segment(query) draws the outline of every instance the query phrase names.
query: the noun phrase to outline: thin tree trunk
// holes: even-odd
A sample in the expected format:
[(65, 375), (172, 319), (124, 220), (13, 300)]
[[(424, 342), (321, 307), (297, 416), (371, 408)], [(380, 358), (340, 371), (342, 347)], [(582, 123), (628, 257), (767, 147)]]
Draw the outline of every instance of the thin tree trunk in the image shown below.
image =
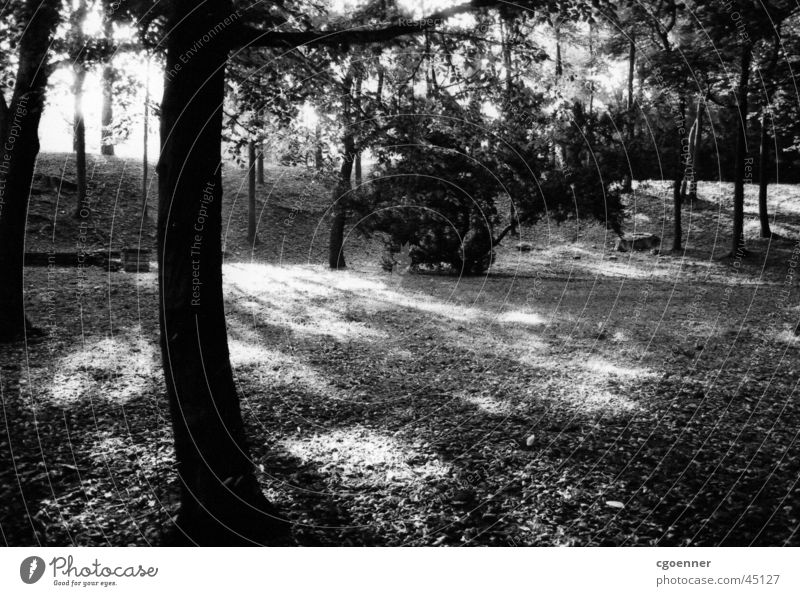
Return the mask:
[(771, 232), (769, 220), (767, 198), (768, 200), (768, 184), (769, 152), (769, 138), (767, 126), (767, 108), (764, 108), (761, 113), (760, 122), (759, 167), (759, 208), (760, 230), (762, 239), (771, 237)]
[[(636, 49), (635, 41), (632, 35), (629, 44), (628, 67), (627, 96), (626, 108), (625, 133), (626, 142), (630, 148), (633, 137), (633, 124), (632, 119), (634, 118), (633, 101)], [(632, 171), (624, 175), (622, 192), (632, 192)]]
[(560, 24), (556, 24), (555, 29), (556, 52), (555, 67), (555, 76), (557, 82), (563, 74), (562, 54), (561, 49), (561, 45)]
[(680, 188), (681, 202), (685, 203), (688, 190), (690, 184), (690, 180), (693, 174), (692, 149), (694, 136), (696, 128), (696, 118), (695, 118), (689, 131), (686, 143), (686, 148), (681, 147), (682, 155), (684, 156), (683, 171), (683, 175)]
[(697, 109), (692, 147), (692, 175), (690, 179), (688, 198), (691, 203), (697, 200), (697, 185), (699, 173), (699, 166), (701, 151), (703, 123), (705, 108), (705, 98), (699, 97), (697, 104)]
[(355, 147), (352, 134), (345, 133), (343, 140), (344, 148), (344, 153), (338, 181), (333, 196), (332, 222), (329, 241), (329, 265), (331, 269), (346, 269), (346, 263), (343, 249), (346, 218), (346, 212), (349, 195), (352, 187), (350, 182), (353, 168)]
[(352, 70), (349, 70), (344, 79), (342, 86), (343, 155), (338, 181), (333, 194), (332, 221), (329, 240), (329, 268), (334, 269), (346, 269), (346, 264), (343, 250), (347, 203), (351, 189), (351, 180), (355, 154), (355, 141), (352, 129), (351, 98), (353, 78)]
[[(113, 156), (115, 151), (112, 126), (113, 120), (113, 86), (115, 73), (110, 61), (112, 56), (108, 56), (108, 62), (103, 66), (102, 88), (101, 129), (101, 155)], [(109, 48), (113, 48), (113, 30), (111, 18), (106, 17), (104, 28), (105, 38)]]
[(743, 232), (744, 220), (744, 189), (747, 148), (746, 142), (748, 103), (749, 74), (752, 55), (752, 47), (747, 43), (742, 49), (740, 78), (737, 91), (738, 115), (735, 165), (733, 227), (732, 233), (731, 256), (736, 257), (741, 256), (744, 251), (744, 236)]
[(19, 44), (19, 59), (13, 96), (5, 115), (2, 138), (4, 149), (0, 158), (0, 268), (0, 341), (11, 341), (24, 335), (27, 322), (24, 310), (23, 279), (23, 262), (25, 231), (29, 191), (32, 182), (36, 157), (39, 150), (38, 128), (44, 106), (48, 72), (46, 65), (48, 51), (58, 20), (61, 3), (56, 0), (28, 0), (23, 7), (26, 26)]
[(257, 242), (256, 229), (256, 162), (257, 162), (255, 141), (248, 141), (248, 225), (247, 240), (249, 244), (253, 245)]
[(321, 135), (321, 125), (318, 119), (315, 129), (315, 167), (318, 171), (323, 169), (324, 166), (323, 151)]
[(382, 106), (382, 99), (384, 83), (384, 79), (385, 75), (383, 66), (379, 62), (377, 67), (378, 73), (377, 87), (376, 94), (376, 98), (378, 105)]
[(257, 172), (257, 178), (258, 184), (262, 185), (265, 184), (264, 169), (264, 156), (263, 147), (259, 146), (257, 154), (256, 168)]
[[(174, 0), (168, 26), (166, 72), (175, 73), (166, 77), (161, 116), (161, 156), (158, 167), (159, 179), (158, 241), (161, 348), (174, 433), (178, 476), (182, 487), (181, 504), (176, 524), (189, 544), (216, 545), (266, 543), (275, 537), (276, 530), (285, 526), (276, 523), (273, 509), (259, 489), (247, 446), (240, 406), (230, 364), (222, 284), (222, 261), (221, 240), (222, 218), (221, 142), (226, 48), (220, 35), (199, 48), (196, 41), (234, 12), (230, 1), (208, 2), (199, 8), (195, 0)], [(190, 49), (193, 53), (191, 61), (180, 62)]]
[(673, 189), (673, 199), (674, 219), (673, 242), (672, 251), (682, 251), (682, 239), (681, 186), (684, 175), (684, 168), (682, 146), (683, 148), (683, 138), (685, 133), (686, 117), (685, 113), (686, 109), (685, 105), (685, 101), (682, 96), (679, 100), (678, 152), (677, 165), (674, 178)]
[(148, 56), (146, 65), (145, 80), (145, 92), (143, 122), (143, 147), (142, 164), (143, 168), (142, 187), (142, 217), (148, 218), (148, 187), (149, 165), (148, 161), (149, 125), (150, 84), (150, 76), (149, 72), (150, 62), (150, 57)]
[[(362, 77), (360, 72), (355, 79), (354, 92), (354, 104), (355, 120), (361, 120), (361, 99)], [(362, 172), (361, 151), (357, 151), (354, 145), (354, 174), (356, 187), (360, 187), (362, 180)], [(434, 88), (436, 84), (435, 73), (433, 72), (431, 80)], [(431, 66), (432, 72), (433, 70), (433, 66)]]
[[(594, 76), (594, 55), (593, 38), (594, 28), (591, 22), (589, 23), (588, 40), (589, 55), (590, 61), (589, 72)], [(588, 116), (591, 118), (593, 112), (594, 92), (594, 84), (593, 80), (589, 80), (589, 89), (590, 93), (588, 107)]]
[(90, 214), (90, 206), (86, 199), (87, 178), (85, 132), (85, 124), (83, 112), (83, 91), (86, 72), (83, 63), (77, 61), (74, 65), (74, 133), (73, 138), (76, 157), (76, 174), (77, 194), (74, 218), (86, 219)]
[(633, 97), (634, 89), (635, 62), (636, 60), (636, 48), (635, 39), (632, 35), (629, 44), (628, 69), (627, 94), (627, 102), (626, 107), (628, 111), (632, 111), (634, 101)]

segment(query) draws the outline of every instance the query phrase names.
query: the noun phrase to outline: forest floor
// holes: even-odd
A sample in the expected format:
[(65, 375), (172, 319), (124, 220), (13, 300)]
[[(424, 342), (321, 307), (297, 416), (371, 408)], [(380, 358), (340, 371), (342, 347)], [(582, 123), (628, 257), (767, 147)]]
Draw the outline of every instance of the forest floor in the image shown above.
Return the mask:
[[(747, 187), (747, 258), (722, 258), (729, 246), (731, 184), (701, 183), (699, 201), (684, 212), (685, 252), (616, 253), (613, 238), (602, 226), (538, 225), (505, 242), (489, 275), (473, 278), (382, 272), (378, 242), (349, 233), (345, 247), (349, 269), (334, 273), (325, 267), (331, 184), (300, 168), (267, 167), (267, 183), (259, 188), (259, 245), (246, 245), (246, 174), (232, 166), (225, 169), (225, 282), (231, 354), (254, 458), (266, 494), (293, 523), (293, 540), (304, 545), (800, 545), (800, 405), (797, 400), (799, 295), (795, 275), (800, 234), (800, 199), (797, 186), (771, 186), (775, 239), (757, 239), (756, 188)], [(156, 273), (109, 272), (99, 268), (26, 268), (27, 313), (46, 334), (36, 341), (0, 347), (3, 415), (0, 441), (0, 529), (6, 545), (158, 545), (169, 528), (177, 497), (169, 416), (158, 349)], [(32, 198), (28, 231), (28, 251), (74, 251), (78, 237), (97, 249), (154, 248), (155, 185), (147, 218), (141, 218), (139, 166), (127, 160), (91, 156), (93, 213), (88, 230), (69, 216), (74, 197), (43, 190)], [(671, 247), (671, 196), (666, 182), (640, 183), (628, 201), (627, 229), (657, 233)], [(71, 156), (41, 155), (38, 171), (71, 178)], [(520, 240), (534, 245), (530, 253), (514, 250)]]

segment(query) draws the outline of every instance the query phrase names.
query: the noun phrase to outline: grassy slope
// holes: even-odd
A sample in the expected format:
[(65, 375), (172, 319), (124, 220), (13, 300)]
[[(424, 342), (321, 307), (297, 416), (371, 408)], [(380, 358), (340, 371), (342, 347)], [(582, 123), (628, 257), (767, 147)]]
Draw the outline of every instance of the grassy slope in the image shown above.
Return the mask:
[[(351, 234), (346, 247), (351, 271), (333, 273), (320, 266), (326, 252), (328, 192), (301, 169), (269, 169), (267, 185), (259, 191), (261, 243), (253, 249), (244, 244), (246, 221), (243, 172), (228, 167), (225, 174), (226, 278), (232, 356), (256, 461), (268, 494), (296, 524), (295, 539), (303, 544), (798, 544), (798, 406), (795, 398), (797, 343), (792, 333), (799, 293), (781, 294), (793, 241), (757, 241), (752, 223), (746, 227), (754, 255), (741, 263), (711, 259), (727, 250), (730, 203), (717, 185), (701, 184), (702, 208), (694, 211), (685, 255), (615, 254), (601, 226), (587, 225), (573, 243), (575, 229), (539, 225), (522, 233), (537, 249), (523, 255), (506, 242), (492, 275), (477, 279), (384, 274), (377, 267), (376, 245)], [(2, 348), (4, 407), (17, 469), (2, 474), (2, 530), (9, 543), (139, 544), (158, 541), (175, 507), (169, 425), (156, 346), (155, 274), (104, 273), (99, 270), (27, 269), (30, 316), (50, 332), (41, 343)], [(152, 244), (152, 221), (141, 225), (136, 196), (135, 164), (100, 160), (94, 174), (99, 201), (94, 224), (98, 245)], [(638, 190), (630, 222), (671, 239), (667, 185), (652, 183)], [(29, 232), (30, 250), (71, 250), (77, 231), (62, 213), (56, 220), (55, 244), (43, 218)], [(794, 187), (778, 187), (778, 232), (800, 238)], [(57, 211), (53, 197), (43, 196), (32, 205), (32, 215), (42, 218)], [(57, 174), (64, 156), (43, 156), (40, 168)], [(755, 194), (748, 189), (747, 214), (754, 213)], [(33, 522), (28, 524), (20, 495), (20, 484)], [(1, 434), (0, 453), (8, 453), (6, 432)], [(111, 190), (122, 187), (115, 209)]]

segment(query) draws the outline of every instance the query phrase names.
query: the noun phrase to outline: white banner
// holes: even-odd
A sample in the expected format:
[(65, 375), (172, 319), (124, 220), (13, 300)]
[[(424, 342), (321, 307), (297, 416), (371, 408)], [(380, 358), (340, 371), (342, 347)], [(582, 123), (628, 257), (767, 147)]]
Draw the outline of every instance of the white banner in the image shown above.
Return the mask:
[(360, 596), (473, 595), (511, 596), (564, 594), (603, 595), (679, 594), (683, 593), (800, 595), (799, 551), (795, 548), (644, 548), (640, 549), (586, 548), (466, 548), (462, 549), (354, 548), (191, 549), (143, 548), (30, 548), (0, 549), (0, 594), (115, 594), (276, 594), (281, 596), (299, 594)]

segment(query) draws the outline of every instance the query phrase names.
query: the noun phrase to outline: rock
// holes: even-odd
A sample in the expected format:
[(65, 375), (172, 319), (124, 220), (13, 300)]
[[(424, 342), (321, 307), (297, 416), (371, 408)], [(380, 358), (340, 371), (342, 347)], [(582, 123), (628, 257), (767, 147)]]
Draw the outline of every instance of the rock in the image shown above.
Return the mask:
[(626, 252), (630, 250), (644, 250), (653, 249), (657, 251), (660, 249), (661, 239), (657, 236), (653, 234), (632, 234), (620, 236), (616, 242), (615, 249), (620, 252)]
[(521, 242), (516, 245), (516, 249), (520, 252), (529, 252), (533, 250), (533, 247), (531, 243), (525, 242)]

